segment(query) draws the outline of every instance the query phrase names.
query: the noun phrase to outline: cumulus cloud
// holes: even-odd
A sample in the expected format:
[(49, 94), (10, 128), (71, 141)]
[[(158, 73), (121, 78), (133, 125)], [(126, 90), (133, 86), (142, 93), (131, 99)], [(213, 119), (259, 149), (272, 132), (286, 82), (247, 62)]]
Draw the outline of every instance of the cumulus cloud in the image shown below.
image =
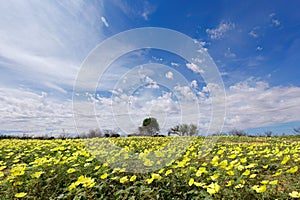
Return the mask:
[(203, 74), (204, 72), (204, 70), (199, 68), (199, 66), (194, 63), (187, 63), (186, 66), (188, 68), (194, 72), (195, 73)]
[(191, 83), (191, 87), (196, 88), (198, 87), (197, 81), (195, 80), (194, 79)]
[(254, 127), (256, 127), (300, 120), (300, 118), (298, 114), (300, 110), (299, 106), (300, 98), (300, 88), (292, 86), (288, 87), (276, 86), (278, 87), (270, 87), (268, 83), (251, 78), (243, 82), (232, 85), (226, 93), (227, 111), (226, 127), (229, 129), (235, 127), (243, 129)]
[[(159, 121), (162, 127), (163, 133), (170, 127), (182, 122), (189, 123), (198, 123), (200, 130), (207, 130), (210, 124), (212, 108), (212, 98), (209, 94), (215, 85), (209, 84), (201, 89), (198, 93), (194, 93), (189, 86), (175, 86), (172, 92), (155, 93), (140, 95), (129, 95), (120, 91), (116, 93), (111, 97), (102, 97), (98, 95), (84, 94), (86, 101), (81, 102), (81, 108), (87, 108), (95, 103), (96, 112), (89, 115), (82, 115), (81, 119), (85, 121), (83, 129), (87, 131), (98, 124), (90, 123), (89, 119), (96, 117), (101, 128), (106, 129), (110, 129), (119, 128), (130, 133), (135, 132), (143, 119), (148, 116), (156, 117)], [(245, 129), (258, 127), (300, 120), (299, 114), (300, 110), (299, 104), (300, 100), (300, 88), (293, 86), (286, 87), (280, 86), (272, 87), (266, 82), (254, 78), (250, 78), (246, 80), (232, 85), (226, 90), (226, 115), (224, 131), (228, 131), (234, 128)], [(61, 133), (62, 128), (71, 133), (76, 133), (73, 122), (72, 100), (63, 100), (53, 99), (50, 94), (17, 89), (0, 88), (0, 121), (2, 130), (15, 130), (21, 127), (23, 131), (43, 133)], [(191, 83), (191, 87), (195, 89), (197, 83), (195, 79)], [(198, 108), (200, 112), (196, 112)]]
[(172, 79), (173, 79), (173, 74), (170, 70), (169, 72), (167, 72), (165, 76), (167, 77), (165, 78)]
[(206, 29), (206, 32), (211, 39), (216, 40), (220, 39), (224, 37), (225, 33), (235, 28), (235, 24), (230, 22), (221, 22), (217, 28), (213, 29)]
[(0, 120), (1, 128), (3, 132), (15, 131), (22, 131), (26, 133), (45, 134), (50, 132), (46, 129), (50, 129), (52, 134), (57, 134), (61, 133), (63, 128), (68, 133), (75, 133), (74, 123), (73, 119), (72, 110), (72, 104), (71, 100), (60, 100), (54, 99), (45, 92), (38, 93), (30, 91), (23, 89), (24, 90), (9, 88), (0, 88), (0, 105), (2, 109), (0, 111)]

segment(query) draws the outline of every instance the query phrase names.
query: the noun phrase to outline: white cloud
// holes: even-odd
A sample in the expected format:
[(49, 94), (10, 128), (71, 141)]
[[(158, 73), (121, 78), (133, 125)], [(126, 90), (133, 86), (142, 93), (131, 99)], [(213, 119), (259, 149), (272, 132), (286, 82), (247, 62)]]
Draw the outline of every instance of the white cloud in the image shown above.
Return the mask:
[(188, 100), (186, 101), (193, 100), (196, 98), (195, 94), (194, 94), (189, 86), (175, 86), (174, 89), (175, 91), (180, 92), (178, 93), (182, 95), (181, 99)]
[(191, 83), (191, 87), (196, 88), (198, 87), (197, 81), (195, 80), (194, 79)]
[(105, 17), (103, 17), (102, 15), (101, 20), (106, 27), (109, 27), (109, 25)]
[(277, 19), (272, 19), (272, 23), (274, 26), (278, 26), (282, 23)]
[(137, 2), (134, 4), (128, 4), (130, 3), (122, 0), (112, 0), (112, 1), (116, 6), (120, 8), (122, 12), (123, 12), (130, 17), (136, 17), (136, 16), (144, 18), (145, 21), (149, 20), (149, 15), (156, 11), (156, 6), (147, 1), (141, 1)]
[(203, 74), (204, 72), (204, 70), (199, 68), (199, 66), (193, 63), (188, 63), (186, 64), (187, 68), (188, 68), (194, 72), (194, 73), (198, 73)]
[(235, 28), (235, 24), (230, 22), (221, 22), (217, 28), (213, 29), (206, 29), (206, 32), (210, 38), (216, 40), (220, 39), (224, 37), (225, 33)]
[(148, 76), (144, 76), (144, 82), (149, 85), (146, 85), (146, 88), (158, 89), (159, 87), (159, 86), (156, 81), (155, 81)]
[(230, 48), (227, 48), (227, 51), (224, 53), (225, 57), (230, 58), (235, 58), (236, 56), (236, 54), (232, 52)]
[(260, 46), (257, 46), (256, 50), (258, 51), (262, 51), (264, 49)]
[[(89, 102), (83, 103), (82, 108), (93, 102), (97, 105), (95, 114), (81, 116), (83, 121), (85, 121), (84, 126), (80, 129), (87, 131), (91, 128), (96, 128), (97, 124), (93, 124), (88, 120), (97, 116), (101, 128), (106, 129), (113, 129), (118, 127), (131, 133), (135, 132), (143, 119), (150, 115), (156, 117), (161, 125), (163, 132), (170, 127), (182, 122), (183, 118), (186, 123), (195, 123), (199, 122), (199, 128), (204, 131), (208, 128), (211, 117), (211, 107), (212, 99), (208, 94), (215, 86), (209, 83), (199, 94), (198, 105), (195, 104), (195, 95), (191, 90), (189, 86), (176, 86), (173, 91), (177, 95), (175, 99), (170, 92), (166, 92), (160, 95), (147, 94), (140, 96), (133, 96), (118, 92), (112, 97), (99, 97), (96, 99), (92, 94), (85, 94), (86, 99), (90, 99)], [(232, 128), (245, 129), (300, 120), (299, 114), (300, 110), (299, 104), (300, 100), (300, 88), (295, 86), (283, 87), (279, 86), (275, 87), (271, 87), (268, 83), (254, 78), (250, 78), (245, 81), (233, 85), (228, 88), (226, 92), (226, 100), (227, 104), (224, 131), (232, 130)], [(6, 130), (13, 130), (22, 129), (22, 131), (45, 133), (61, 133), (63, 128), (69, 133), (75, 133), (73, 121), (72, 106), (71, 100), (62, 100), (54, 99), (46, 93), (37, 93), (20, 89), (16, 89), (0, 88), (0, 117), (1, 129)], [(192, 87), (196, 86), (196, 80), (191, 82)], [(45, 128), (50, 129), (54, 131), (47, 131)], [(200, 112), (197, 113), (198, 106)]]
[(173, 73), (170, 71), (165, 74), (166, 78), (171, 79), (173, 79)]
[(300, 118), (298, 114), (300, 110), (299, 104), (300, 100), (300, 88), (292, 86), (290, 87), (270, 87), (268, 83), (251, 78), (243, 82), (232, 85), (226, 93), (227, 111), (226, 129), (235, 128), (244, 129), (287, 122), (298, 121)]
[(34, 92), (23, 89), (0, 88), (0, 94), (1, 98), (0, 103), (1, 110), (0, 111), (0, 119), (1, 127), (2, 131), (11, 131), (15, 130), (24, 131), (28, 133), (32, 133), (33, 132), (41, 134), (45, 134), (47, 133), (46, 129), (51, 129), (51, 132), (55, 134), (61, 133), (63, 128), (68, 133), (75, 133), (74, 123), (73, 119), (72, 110), (72, 104), (71, 100), (60, 100), (54, 99), (48, 95), (44, 91), (39, 94)]
[(273, 26), (277, 27), (281, 25), (281, 24), (280, 20), (275, 17), (276, 15), (276, 13), (272, 13), (268, 16), (271, 18), (271, 22)]
[(248, 33), (251, 37), (256, 38), (258, 38), (258, 34), (254, 32), (256, 31), (252, 30)]
[(30, 84), (48, 86), (53, 89), (53, 84), (61, 88), (64, 86), (72, 87), (75, 78), (81, 62), (92, 48), (101, 41), (104, 36), (100, 26), (93, 26), (100, 18), (102, 11), (102, 3), (93, 4), (80, 0), (69, 2), (56, 1), (54, 0), (45, 2), (36, 1), (32, 2), (28, 1), (9, 1), (1, 4), (0, 11), (0, 44), (0, 53), (2, 57), (0, 64), (3, 70), (0, 76), (1, 77), (8, 73), (13, 76), (16, 84), (26, 81)]
[(172, 62), (171, 61), (171, 66), (175, 66), (178, 67), (180, 65), (178, 63)]

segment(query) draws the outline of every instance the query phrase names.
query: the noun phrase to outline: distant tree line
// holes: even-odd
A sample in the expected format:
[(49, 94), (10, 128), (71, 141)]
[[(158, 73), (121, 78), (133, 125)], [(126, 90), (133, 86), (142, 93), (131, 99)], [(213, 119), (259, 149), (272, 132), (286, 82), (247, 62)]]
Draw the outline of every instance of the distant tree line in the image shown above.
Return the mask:
[[(11, 135), (0, 134), (0, 139), (16, 138), (21, 139), (53, 139), (58, 138), (62, 139), (73, 138), (89, 138), (102, 137), (109, 138), (109, 137), (113, 138), (120, 137), (120, 134), (114, 130), (102, 130), (102, 131), (98, 128), (95, 129), (91, 129), (88, 133), (82, 133), (74, 137), (71, 136), (65, 133), (64, 128), (60, 135), (56, 137), (50, 135), (50, 137), (46, 134), (42, 136), (30, 136), (26, 134), (20, 135), (21, 136), (15, 135), (9, 136)], [(128, 137), (135, 136), (145, 136), (160, 137), (164, 137), (167, 135), (160, 135), (160, 129), (159, 124), (156, 118), (152, 117), (148, 117), (143, 120), (142, 126), (138, 127), (138, 133), (131, 134), (127, 135)], [(183, 124), (179, 124), (169, 129), (168, 128), (167, 136), (175, 136), (173, 135), (182, 136), (194, 136), (199, 134), (196, 124)], [(273, 136), (273, 131), (266, 131), (262, 134), (251, 135), (242, 130), (237, 130), (239, 129), (234, 128), (226, 134), (220, 133), (213, 134), (213, 136), (221, 135), (242, 136), (256, 137), (259, 136), (269, 137)], [(299, 135), (300, 133), (300, 127), (298, 127), (293, 129), (294, 134)]]

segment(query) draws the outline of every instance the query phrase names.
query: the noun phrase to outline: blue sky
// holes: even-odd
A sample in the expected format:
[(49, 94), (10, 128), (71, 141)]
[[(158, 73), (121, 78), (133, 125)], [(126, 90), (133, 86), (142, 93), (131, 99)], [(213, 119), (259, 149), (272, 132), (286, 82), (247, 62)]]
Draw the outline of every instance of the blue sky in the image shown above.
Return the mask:
[[(2, 1), (0, 8), (0, 116), (1, 132), (20, 132), (44, 134), (56, 134), (64, 131), (70, 133), (76, 132), (73, 117), (72, 103), (73, 87), (84, 60), (98, 44), (116, 34), (131, 29), (145, 27), (159, 27), (171, 29), (182, 33), (197, 41), (205, 48), (219, 69), (226, 90), (226, 118), (224, 124), (224, 132), (234, 128), (247, 130), (252, 133), (269, 129), (277, 133), (283, 132), (288, 133), (294, 128), (300, 126), (300, 55), (300, 24), (299, 1), (208, 1), (123, 1), (119, 0), (89, 1), (78, 0), (72, 1)], [(135, 132), (144, 117), (151, 115), (158, 118), (163, 131), (177, 123), (196, 123), (201, 131), (205, 131), (209, 127), (211, 116), (211, 100), (209, 93), (211, 86), (207, 85), (187, 61), (169, 52), (145, 49), (128, 53), (114, 62), (100, 80), (97, 93), (87, 90), (83, 104), (94, 103), (96, 110), (96, 116), (101, 128), (120, 130), (126, 132)], [(144, 85), (131, 94), (125, 92), (125, 81), (139, 79)], [(159, 85), (163, 78), (173, 83), (180, 75), (184, 76), (187, 83), (169, 88)], [(181, 102), (181, 97), (185, 100), (191, 96), (191, 100), (196, 97), (200, 106), (200, 113), (194, 117), (192, 102)], [(96, 126), (87, 120), (81, 130), (87, 130)], [(123, 86), (123, 91), (114, 91), (116, 85)], [(182, 120), (182, 109), (190, 114)], [(129, 118), (132, 122), (129, 127), (126, 122)], [(164, 65), (153, 67), (152, 63)], [(174, 91), (181, 95), (176, 97)]]

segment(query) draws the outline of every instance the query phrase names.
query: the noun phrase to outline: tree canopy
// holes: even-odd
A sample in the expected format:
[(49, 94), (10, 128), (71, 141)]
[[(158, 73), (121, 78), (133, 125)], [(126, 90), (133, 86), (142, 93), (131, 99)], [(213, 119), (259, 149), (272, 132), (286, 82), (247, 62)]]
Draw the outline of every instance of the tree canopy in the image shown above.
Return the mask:
[(152, 117), (149, 117), (144, 119), (141, 127), (139, 127), (139, 133), (142, 135), (148, 135), (152, 136), (157, 134), (159, 131), (160, 130), (159, 125), (156, 118)]
[(179, 124), (181, 125), (177, 125), (174, 127), (169, 129), (168, 131), (168, 135), (172, 134), (176, 134), (180, 136), (192, 136), (196, 134), (197, 132), (197, 126), (194, 124), (189, 124), (191, 125), (185, 124)]

